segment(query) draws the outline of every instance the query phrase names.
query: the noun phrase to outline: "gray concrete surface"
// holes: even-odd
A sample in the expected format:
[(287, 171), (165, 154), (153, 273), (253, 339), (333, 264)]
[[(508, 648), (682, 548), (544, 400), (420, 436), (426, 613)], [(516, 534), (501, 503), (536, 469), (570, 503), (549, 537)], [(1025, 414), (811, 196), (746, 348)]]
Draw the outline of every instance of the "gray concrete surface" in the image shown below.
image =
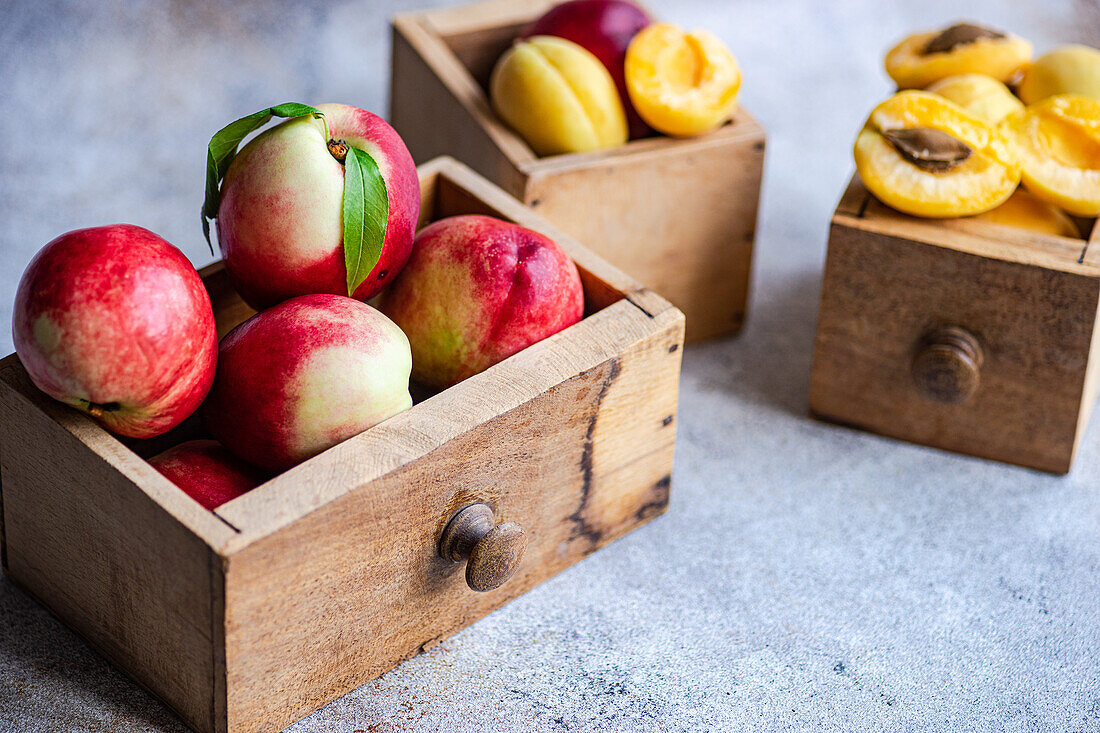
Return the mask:
[[(1098, 731), (1100, 719), (1100, 426), (1092, 425), (1072, 475), (1060, 478), (904, 444), (806, 419), (807, 385), (828, 217), (852, 168), (849, 145), (867, 112), (890, 88), (879, 64), (884, 48), (907, 31), (969, 16), (1028, 35), (1042, 50), (1061, 40), (1100, 44), (1100, 10), (1095, 0), (887, 0), (652, 1), (659, 14), (684, 25), (710, 27), (727, 41), (745, 68), (744, 102), (770, 131), (751, 316), (743, 336), (686, 349), (671, 512), (445, 642), (293, 726), (294, 733), (373, 731), (608, 731), (849, 730)], [(73, 3), (10, 1), (0, 6), (0, 291), (0, 323), (8, 323), (15, 284), (30, 256), (55, 234), (80, 226), (126, 221), (147, 226), (183, 248), (199, 266), (210, 260), (198, 228), (206, 141), (229, 118), (281, 101), (344, 101), (384, 111), (389, 74), (387, 18), (400, 3), (195, 0)], [(7, 580), (0, 581), (0, 731), (182, 731), (174, 716), (109, 665)], [(0, 330), (0, 353), (12, 350), (6, 326)]]

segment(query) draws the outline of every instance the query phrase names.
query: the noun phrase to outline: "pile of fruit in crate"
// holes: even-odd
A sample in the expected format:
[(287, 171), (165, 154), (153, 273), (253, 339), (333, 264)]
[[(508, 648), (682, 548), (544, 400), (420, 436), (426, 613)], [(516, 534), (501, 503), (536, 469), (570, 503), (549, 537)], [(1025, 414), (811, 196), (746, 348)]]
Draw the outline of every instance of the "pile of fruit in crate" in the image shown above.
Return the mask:
[[(118, 435), (147, 438), (163, 434), (199, 410), (212, 439), (188, 441), (152, 458), (150, 463), (210, 510), (273, 476), (412, 406), (409, 377), (435, 390), (446, 388), (579, 321), (585, 308), (577, 266), (555, 242), (535, 231), (488, 216), (459, 216), (436, 220), (416, 234), (421, 193), (414, 162), (399, 135), (381, 117), (351, 106), (287, 103), (247, 116), (223, 128), (210, 140), (203, 226), (209, 238), (209, 220), (214, 219), (227, 276), (244, 301), (259, 312), (218, 340), (211, 300), (197, 271), (179, 250), (147, 229), (123, 224), (75, 230), (50, 241), (32, 260), (19, 283), (13, 318), (15, 350), (34, 384), (53, 398), (81, 410)], [(275, 117), (286, 119), (240, 147), (245, 138)], [(379, 310), (363, 302), (379, 294)]]
[(873, 110), (855, 142), (854, 154), (858, 173), (869, 191), (888, 206), (915, 216), (940, 218), (970, 216), (1062, 236), (1079, 237), (1086, 234), (1072, 218), (1100, 216), (1100, 50), (1077, 45), (1059, 47), (1033, 61), (1031, 43), (1017, 36), (969, 23), (958, 23), (945, 29), (911, 35), (887, 53), (885, 68), (900, 90)]
[(540, 156), (608, 149), (655, 133), (683, 137), (705, 134), (729, 120), (736, 109), (742, 74), (734, 57), (720, 39), (705, 30), (686, 32), (669, 23), (653, 23), (643, 9), (628, 0), (572, 0), (553, 7), (533, 23), (498, 60), (490, 78), (489, 92), (493, 108)]

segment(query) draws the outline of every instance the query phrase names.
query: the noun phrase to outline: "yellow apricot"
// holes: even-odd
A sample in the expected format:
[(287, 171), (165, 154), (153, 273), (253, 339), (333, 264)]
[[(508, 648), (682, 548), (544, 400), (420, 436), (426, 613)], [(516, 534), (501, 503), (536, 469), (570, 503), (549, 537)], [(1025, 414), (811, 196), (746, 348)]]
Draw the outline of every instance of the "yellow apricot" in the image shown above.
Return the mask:
[(921, 88), (949, 76), (972, 73), (981, 73), (1007, 83), (1032, 58), (1032, 44), (1022, 38), (966, 23), (959, 23), (942, 30), (918, 33), (905, 38), (887, 53), (885, 60), (886, 71), (900, 89)]
[(953, 102), (988, 124), (996, 124), (1010, 114), (1023, 109), (1024, 105), (1003, 83), (983, 74), (961, 74), (942, 79), (927, 87), (926, 91), (938, 94)]
[(562, 38), (547, 36), (535, 36), (515, 44), (501, 56), (491, 74), (490, 91), (492, 106), (500, 117), (518, 132), (538, 155), (542, 156), (602, 149), (623, 145), (627, 139), (627, 125), (624, 110), (612, 78), (604, 65), (592, 54), (577, 44)]
[(731, 117), (736, 108), (741, 81), (741, 73), (736, 60), (720, 39), (703, 29), (687, 33), (672, 24), (654, 23), (639, 32), (630, 42), (625, 56), (625, 77), (630, 100), (644, 121), (657, 131), (671, 136), (693, 136), (713, 130)]
[(1071, 93), (1100, 99), (1100, 50), (1082, 45), (1068, 45), (1057, 48), (1035, 60), (1030, 66), (1026, 68), (1018, 89), (1020, 97), (1026, 104), (1033, 104), (1054, 95)]
[(1068, 237), (1078, 238), (1082, 235), (1076, 224), (1065, 212), (1041, 199), (1023, 188), (1018, 188), (1007, 201), (998, 207), (972, 218), (991, 223), (1019, 228), (1042, 233)]
[(897, 93), (874, 109), (856, 140), (854, 154), (857, 170), (868, 190), (884, 203), (902, 212), (923, 217), (956, 217), (982, 213), (1001, 205), (1019, 185), (1020, 173), (1000, 132), (947, 99), (929, 92), (908, 90)]
[(1078, 95), (1067, 94), (1053, 96), (1011, 115), (1001, 123), (1021, 164), (1023, 182), (1032, 193), (1072, 214), (1089, 217), (1100, 215), (1100, 100)]

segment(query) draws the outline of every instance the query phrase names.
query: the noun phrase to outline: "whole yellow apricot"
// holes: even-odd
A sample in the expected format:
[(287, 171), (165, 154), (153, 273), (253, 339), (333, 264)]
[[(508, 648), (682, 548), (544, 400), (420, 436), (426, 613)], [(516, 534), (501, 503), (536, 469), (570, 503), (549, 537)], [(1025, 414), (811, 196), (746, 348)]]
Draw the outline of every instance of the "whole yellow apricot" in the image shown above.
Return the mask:
[(1055, 49), (1037, 59), (1026, 69), (1018, 88), (1019, 97), (1027, 104), (1033, 104), (1054, 95), (1070, 93), (1100, 99), (1100, 50), (1082, 45), (1067, 45)]
[(1023, 109), (1024, 105), (1009, 89), (1005, 84), (984, 74), (961, 74), (942, 79), (927, 87), (926, 91), (939, 94), (989, 124), (996, 124), (1010, 114)]
[(713, 130), (729, 119), (736, 109), (742, 75), (736, 60), (720, 39), (705, 30), (686, 32), (671, 24), (654, 23), (640, 31), (628, 45), (625, 60), (625, 77), (630, 100), (644, 121), (657, 131), (668, 135), (681, 137), (698, 135)]
[(612, 78), (604, 65), (592, 54), (577, 44), (565, 39), (549, 36), (534, 36), (516, 43), (500, 57), (490, 76), (490, 95), (492, 106), (499, 116), (520, 134), (536, 153), (541, 156), (605, 149), (625, 144), (627, 137), (627, 125), (624, 110)]
[(1008, 82), (1032, 57), (1032, 44), (1019, 37), (970, 23), (961, 22), (941, 30), (922, 32), (907, 37), (888, 52), (885, 59), (886, 71), (900, 89), (923, 88), (945, 77), (970, 73), (982, 73), (1002, 82)]
[(1065, 212), (1041, 199), (1023, 188), (1018, 188), (1007, 201), (998, 207), (973, 217), (975, 219), (1005, 226), (1010, 226), (1036, 232), (1068, 237), (1078, 238), (1082, 235), (1076, 224)]
[(868, 190), (884, 203), (902, 212), (923, 217), (943, 218), (979, 214), (998, 206), (1008, 199), (1019, 184), (1020, 174), (1004, 137), (999, 131), (945, 98), (929, 92), (908, 90), (897, 93), (874, 109), (856, 140), (854, 154), (857, 170)]
[(1021, 165), (1023, 183), (1034, 194), (1074, 215), (1089, 217), (1100, 215), (1100, 100), (1079, 95), (1065, 94), (1050, 97), (1006, 118), (1001, 124)]

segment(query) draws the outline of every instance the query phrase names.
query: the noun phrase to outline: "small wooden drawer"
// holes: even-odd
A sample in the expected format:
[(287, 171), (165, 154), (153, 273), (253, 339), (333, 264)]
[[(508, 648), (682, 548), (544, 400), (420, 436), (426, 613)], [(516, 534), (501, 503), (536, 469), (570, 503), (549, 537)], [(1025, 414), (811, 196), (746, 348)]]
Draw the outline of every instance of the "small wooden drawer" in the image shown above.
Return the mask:
[[(200, 732), (254, 733), (279, 730), (457, 631), (667, 509), (684, 319), (677, 309), (612, 268), (511, 197), (452, 159), (439, 159), (420, 167), (424, 223), (443, 216), (472, 213), (491, 214), (543, 232), (560, 243), (580, 267), (588, 307), (583, 321), (448, 389), (422, 398), (414, 407), (309, 460), (211, 513), (204, 510), (142, 460), (168, 445), (203, 433), (195, 418), (160, 439), (124, 443), (82, 415), (36, 391), (14, 354), (0, 362), (0, 461), (3, 564), (9, 576)], [(462, 565), (439, 556), (441, 535), (453, 516), (475, 502), (489, 506), (495, 522), (513, 522), (526, 530), (528, 546), (517, 573), (496, 590), (477, 594), (468, 587)], [(222, 332), (249, 315), (217, 263), (203, 271)]]
[(473, 167), (614, 265), (670, 300), (686, 314), (689, 342), (739, 331), (745, 316), (765, 146), (765, 133), (745, 109), (739, 109), (733, 122), (710, 134), (684, 140), (660, 136), (637, 140), (607, 151), (540, 157), (491, 110), (486, 91), (493, 64), (525, 27), (555, 3), (550, 0), (493, 1), (396, 16), (393, 23), (390, 117), (418, 163), (438, 155), (453, 155)]
[(1090, 240), (1047, 235), (971, 219), (935, 220), (914, 218), (895, 211), (875, 199), (855, 176), (832, 218), (811, 381), (810, 410), (817, 416), (905, 440), (1056, 473), (1068, 473), (1094, 401), (1100, 370), (1100, 230), (1093, 222), (1080, 222), (1092, 231)]

